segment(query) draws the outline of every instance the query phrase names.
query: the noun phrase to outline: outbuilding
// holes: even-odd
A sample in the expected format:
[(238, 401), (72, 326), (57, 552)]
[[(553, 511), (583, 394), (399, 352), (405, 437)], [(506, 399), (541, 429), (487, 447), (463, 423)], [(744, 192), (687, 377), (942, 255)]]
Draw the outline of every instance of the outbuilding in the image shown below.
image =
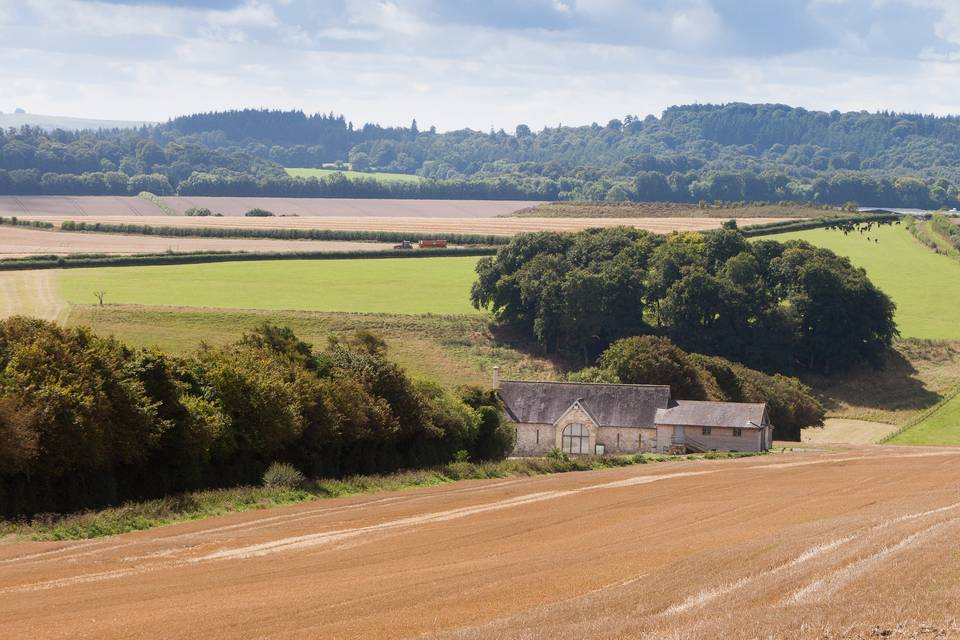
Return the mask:
[(764, 451), (772, 447), (773, 431), (765, 404), (672, 400), (669, 385), (651, 385), (500, 380), (495, 372), (494, 385), (503, 404), (507, 419), (515, 428), (514, 456), (540, 456), (555, 448), (572, 455), (623, 454), (649, 452), (671, 453), (721, 451)]

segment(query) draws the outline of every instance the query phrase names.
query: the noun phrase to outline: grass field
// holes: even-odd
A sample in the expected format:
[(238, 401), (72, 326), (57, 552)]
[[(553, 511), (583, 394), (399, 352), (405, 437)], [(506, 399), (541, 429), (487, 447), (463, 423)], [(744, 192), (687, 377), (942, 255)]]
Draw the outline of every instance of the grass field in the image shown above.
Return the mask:
[(478, 314), (453, 316), (314, 312), (123, 306), (86, 306), (70, 306), (68, 324), (90, 326), (100, 334), (116, 336), (128, 344), (139, 346), (155, 346), (181, 355), (194, 350), (203, 342), (213, 345), (222, 345), (236, 340), (259, 324), (268, 321), (292, 328), (300, 338), (322, 349), (330, 335), (344, 337), (360, 330), (370, 331), (384, 338), (388, 346), (390, 357), (415, 376), (437, 380), (449, 385), (474, 384), (489, 384), (493, 365), (500, 366), (505, 378), (549, 379), (556, 377), (556, 367), (551, 361), (518, 348), (518, 341), (510, 335), (492, 333), (487, 316)]
[[(932, 339), (960, 340), (960, 262), (935, 253), (913, 238), (905, 228), (885, 226), (863, 235), (856, 233), (845, 235), (839, 232), (822, 229), (775, 235), (768, 238), (783, 242), (792, 239), (803, 239), (849, 257), (854, 264), (864, 268), (872, 281), (892, 298), (897, 305), (896, 319), (902, 336)], [(866, 234), (879, 241), (866, 240)]]
[(281, 310), (287, 309), (352, 312), (373, 312), (411, 314), (477, 314), (468, 298), (477, 258), (446, 258), (307, 261), (275, 261), (139, 267), (113, 267), (67, 270), (59, 273), (60, 290), (68, 303), (92, 303), (94, 291), (106, 291), (106, 301), (115, 304), (160, 305)]
[(286, 172), (293, 177), (308, 178), (313, 177), (320, 178), (329, 176), (335, 173), (341, 173), (349, 179), (373, 179), (386, 182), (417, 182), (422, 179), (420, 176), (409, 174), (388, 173), (380, 172), (363, 172), (348, 170), (309, 168), (285, 168)]
[(941, 445), (960, 445), (960, 394), (945, 402), (942, 406), (916, 425), (892, 438), (889, 442), (893, 444), (918, 445), (936, 444)]

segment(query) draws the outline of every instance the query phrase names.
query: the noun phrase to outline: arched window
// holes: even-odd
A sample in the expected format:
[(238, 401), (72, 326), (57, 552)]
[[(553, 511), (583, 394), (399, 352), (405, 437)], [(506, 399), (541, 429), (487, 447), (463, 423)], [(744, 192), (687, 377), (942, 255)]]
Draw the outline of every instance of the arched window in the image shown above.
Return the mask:
[(565, 427), (562, 433), (562, 448), (564, 452), (572, 454), (583, 454), (590, 453), (589, 448), (589, 430), (582, 424), (576, 422)]

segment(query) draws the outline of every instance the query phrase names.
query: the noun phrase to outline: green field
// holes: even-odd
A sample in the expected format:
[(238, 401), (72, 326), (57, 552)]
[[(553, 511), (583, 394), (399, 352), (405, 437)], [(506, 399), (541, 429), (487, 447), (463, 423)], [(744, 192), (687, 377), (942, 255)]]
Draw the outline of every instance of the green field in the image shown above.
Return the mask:
[(892, 438), (889, 442), (893, 444), (922, 445), (934, 444), (939, 445), (960, 445), (960, 393), (944, 404), (925, 419), (916, 425)]
[(59, 273), (59, 289), (64, 299), (70, 304), (90, 304), (95, 301), (93, 291), (106, 291), (105, 302), (111, 304), (163, 305), (183, 307), (206, 307), (240, 309), (299, 310), (408, 314), (478, 314), (469, 301), (470, 287), (475, 278), (476, 257), (442, 257), (438, 258), (409, 258), (241, 262), (145, 267), (107, 267), (65, 270)]
[[(845, 235), (840, 232), (821, 229), (767, 236), (763, 238), (784, 242), (790, 239), (802, 239), (849, 257), (854, 264), (864, 268), (872, 281), (892, 298), (897, 305), (896, 320), (902, 336), (919, 338), (960, 340), (960, 262), (935, 253), (912, 237), (903, 226), (885, 226), (863, 234), (857, 233)], [(866, 239), (867, 234), (878, 242)]]
[(349, 170), (306, 168), (285, 168), (285, 170), (290, 176), (305, 178), (313, 177), (320, 178), (329, 176), (335, 173), (342, 173), (346, 177), (350, 179), (359, 179), (363, 178), (380, 180), (386, 182), (416, 182), (421, 180), (420, 176), (409, 174), (388, 173), (380, 172), (362, 172)]

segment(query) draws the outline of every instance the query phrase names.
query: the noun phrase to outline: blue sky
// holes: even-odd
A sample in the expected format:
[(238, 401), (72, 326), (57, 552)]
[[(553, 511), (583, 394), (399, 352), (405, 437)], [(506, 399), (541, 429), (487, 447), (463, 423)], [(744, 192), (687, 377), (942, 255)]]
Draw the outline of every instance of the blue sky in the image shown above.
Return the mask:
[(342, 113), (355, 122), (405, 124), (416, 116), (421, 127), (489, 129), (599, 122), (629, 114), (659, 113), (666, 105), (695, 102), (780, 102), (818, 109), (886, 109), (932, 113), (960, 113), (960, 0), (315, 0), (106, 0), (0, 0), (0, 110), (117, 119), (163, 120), (181, 113), (243, 107), (294, 108)]

